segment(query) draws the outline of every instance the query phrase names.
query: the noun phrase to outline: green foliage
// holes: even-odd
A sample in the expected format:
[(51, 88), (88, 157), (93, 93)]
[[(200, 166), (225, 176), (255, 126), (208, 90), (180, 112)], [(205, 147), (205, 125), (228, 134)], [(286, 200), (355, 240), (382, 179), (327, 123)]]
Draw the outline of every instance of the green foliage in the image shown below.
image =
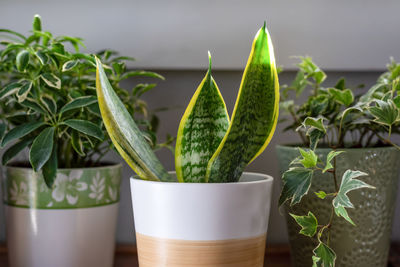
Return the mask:
[[(8, 146), (3, 156), (2, 163), (6, 164), (27, 147), (30, 151), (30, 162), (35, 171), (42, 170), (47, 184), (51, 187), (54, 177), (56, 168), (75, 167), (88, 167), (98, 165), (103, 156), (113, 147), (103, 125), (97, 101), (95, 85), (95, 61), (93, 56), (79, 51), (83, 45), (82, 39), (68, 36), (55, 36), (50, 32), (42, 30), (42, 24), (40, 16), (36, 15), (33, 20), (32, 34), (28, 36), (6, 29), (0, 29), (0, 33), (6, 37), (0, 44), (0, 118), (1, 122), (0, 133), (2, 146)], [(110, 82), (129, 113), (135, 118), (152, 149), (157, 149), (168, 144), (157, 144), (156, 134), (158, 118), (149, 110), (145, 102), (140, 98), (142, 94), (154, 88), (155, 84), (139, 84), (132, 89), (132, 93), (121, 88), (120, 84), (123, 80), (133, 77), (141, 77), (164, 78), (156, 73), (141, 71), (129, 71), (126, 67), (126, 62), (134, 59), (127, 57), (119, 57), (115, 51), (105, 50), (96, 54), (106, 66)], [(167, 142), (172, 142), (171, 137)]]
[(316, 234), (318, 225), (318, 222), (315, 216), (312, 212), (308, 212), (308, 215), (303, 216), (299, 216), (292, 214), (290, 214), (301, 227), (300, 233), (306, 236), (312, 237)]
[(293, 167), (288, 170), (284, 173), (282, 178), (283, 182), (283, 187), (279, 201), (279, 205), (281, 205), (287, 201), (287, 200), (291, 199), (290, 205), (294, 205), (300, 202), (303, 196), (307, 194), (310, 188), (312, 180), (313, 170), (301, 167)]
[(320, 242), (313, 252), (315, 256), (313, 256), (313, 266), (322, 267), (331, 267), (335, 266), (336, 255), (334, 251), (327, 245), (320, 241)]

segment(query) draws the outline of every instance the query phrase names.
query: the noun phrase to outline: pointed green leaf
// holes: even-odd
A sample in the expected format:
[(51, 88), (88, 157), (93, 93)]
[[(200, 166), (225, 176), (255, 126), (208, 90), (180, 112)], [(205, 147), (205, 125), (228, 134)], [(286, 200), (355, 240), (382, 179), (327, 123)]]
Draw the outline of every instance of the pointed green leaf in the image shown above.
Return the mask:
[(107, 77), (100, 60), (96, 58), (97, 67), (96, 74), (96, 84), (98, 101), (104, 124), (113, 143), (121, 155), (131, 167), (142, 179), (146, 179), (166, 181), (175, 181), (163, 167), (148, 144), (131, 116), (113, 89)]
[(275, 131), (279, 111), (279, 85), (272, 43), (268, 31), (264, 25), (258, 32), (254, 40), (251, 51), (242, 79), (235, 105), (230, 126), (225, 136), (208, 164), (206, 178), (210, 182), (235, 182), (239, 180), (245, 167), (261, 154), (265, 149), (269, 143)]
[(38, 58), (41, 64), (43, 65), (47, 64), (49, 60), (49, 56), (45, 53), (39, 50), (39, 52), (38, 50), (35, 54)]
[(318, 158), (314, 151), (312, 150), (306, 151), (300, 148), (299, 149), (299, 150), (303, 158), (300, 161), (301, 164), (306, 168), (311, 168), (316, 166), (317, 164)]
[(58, 164), (57, 151), (57, 143), (55, 143), (49, 159), (44, 165), (42, 169), (42, 174), (45, 182), (48, 188), (52, 188), (53, 185), (56, 178)]
[(294, 205), (300, 202), (303, 196), (307, 194), (311, 185), (313, 173), (313, 170), (300, 167), (293, 167), (284, 173), (282, 178), (283, 182), (283, 187), (279, 201), (280, 206), (286, 202), (287, 200), (291, 199), (290, 205)]
[(46, 110), (40, 105), (37, 103), (35, 102), (37, 101), (28, 97), (24, 100), (24, 101), (20, 103), (20, 104), (37, 112), (45, 115), (46, 114), (47, 114)]
[(31, 143), (32, 143), (33, 138), (29, 138), (27, 139), (23, 139), (20, 141), (9, 147), (4, 153), (2, 157), (2, 164), (5, 165), (17, 155)]
[(1, 143), (3, 139), (5, 134), (6, 128), (7, 128), (6, 124), (2, 123), (0, 123), (0, 141)]
[(325, 133), (314, 127), (312, 127), (307, 131), (306, 135), (309, 137), (310, 143), (310, 148), (311, 150), (315, 150), (317, 147), (319, 140), (325, 136)]
[(325, 199), (327, 195), (326, 192), (322, 191), (318, 191), (320, 192), (315, 192), (316, 196), (321, 199)]
[(161, 75), (154, 72), (144, 71), (128, 71), (130, 72), (125, 72), (121, 77), (121, 79), (126, 79), (130, 77), (140, 76), (141, 77), (148, 77), (157, 78), (163, 80), (165, 80), (165, 78)]
[(317, 231), (318, 223), (318, 222), (315, 216), (312, 212), (310, 212), (309, 210), (308, 215), (303, 216), (299, 216), (289, 213), (295, 220), (300, 227), (301, 225), (301, 229), (299, 233), (304, 235), (306, 236), (313, 237)]
[(375, 118), (374, 121), (380, 124), (391, 126), (396, 122), (399, 121), (399, 109), (391, 99), (390, 99), (386, 101), (379, 100), (375, 100), (377, 106), (373, 106), (368, 109)]
[(82, 96), (84, 97), (79, 97), (74, 99), (66, 104), (61, 108), (60, 113), (63, 113), (70, 110), (84, 107), (92, 104), (97, 102), (97, 98), (94, 96)]
[(3, 147), (13, 140), (19, 139), (23, 137), (37, 129), (45, 124), (44, 122), (29, 122), (16, 127), (10, 130), (4, 137), (2, 141), (1, 146)]
[(348, 192), (358, 189), (365, 188), (370, 188), (374, 189), (374, 187), (360, 180), (355, 178), (368, 175), (369, 174), (359, 171), (347, 170), (343, 175), (339, 191), (338, 192), (332, 203), (334, 207), (335, 211), (338, 216), (341, 216), (347, 220), (351, 223), (354, 224), (354, 223), (349, 217), (345, 208), (355, 208), (347, 195)]
[(43, 81), (50, 87), (58, 89), (62, 88), (61, 87), (61, 82), (60, 78), (55, 75), (52, 73), (45, 73), (40, 76)]
[(71, 135), (71, 143), (74, 150), (81, 156), (85, 156), (85, 154), (83, 150), (83, 144), (78, 132), (74, 130)]
[(313, 256), (313, 261), (316, 266), (321, 267), (334, 267), (335, 265), (336, 255), (334, 251), (329, 247), (325, 244), (320, 241), (318, 245), (313, 251), (315, 258)]
[(89, 121), (76, 119), (71, 119), (64, 121), (62, 124), (66, 125), (74, 129), (90, 136), (92, 136), (100, 140), (104, 140), (104, 136), (103, 132), (99, 126)]
[(34, 32), (35, 31), (41, 31), (42, 29), (41, 23), (41, 19), (40, 15), (36, 14), (34, 17), (33, 24), (32, 24)]
[(333, 97), (337, 102), (346, 106), (350, 106), (353, 102), (354, 101), (354, 97), (353, 92), (349, 89), (341, 90), (334, 88), (329, 88), (328, 90), (329, 94), (333, 96)]
[(333, 166), (331, 162), (335, 157), (344, 152), (346, 151), (337, 151), (333, 150), (328, 153), (326, 161), (326, 165), (322, 172), (324, 173), (329, 170), (333, 168)]
[(51, 155), (53, 150), (55, 127), (48, 127), (41, 132), (34, 140), (31, 147), (29, 154), (29, 159), (32, 166), (35, 172), (41, 170), (42, 168), (49, 159)]
[(65, 62), (62, 67), (62, 72), (65, 72), (70, 70), (77, 66), (79, 62), (78, 60), (71, 60), (66, 62)]
[(57, 105), (55, 101), (52, 97), (45, 95), (43, 96), (41, 96), (40, 99), (44, 107), (52, 114), (56, 114), (57, 110)]
[(214, 153), (217, 149), (225, 134), (229, 126), (229, 116), (223, 99), (217, 85), (211, 75), (211, 58), (209, 54), (210, 63), (208, 71), (192, 98), (181, 120), (177, 136), (175, 155), (175, 165), (178, 180), (182, 182), (205, 182), (205, 177), (208, 163)]
[(326, 133), (326, 129), (324, 124), (323, 122), (323, 118), (319, 118), (307, 117), (304, 121), (302, 125), (305, 127), (307, 127), (307, 126), (316, 128), (324, 133)]
[(29, 52), (25, 50), (21, 50), (17, 55), (16, 60), (16, 65), (17, 69), (21, 72), (25, 71), (29, 63)]
[(18, 102), (23, 102), (27, 97), (33, 85), (34, 84), (30, 81), (26, 83), (18, 90), (17, 94)]
[(10, 84), (9, 84), (0, 90), (0, 100), (19, 91), (21, 89), (22, 85), (21, 83), (15, 82)]

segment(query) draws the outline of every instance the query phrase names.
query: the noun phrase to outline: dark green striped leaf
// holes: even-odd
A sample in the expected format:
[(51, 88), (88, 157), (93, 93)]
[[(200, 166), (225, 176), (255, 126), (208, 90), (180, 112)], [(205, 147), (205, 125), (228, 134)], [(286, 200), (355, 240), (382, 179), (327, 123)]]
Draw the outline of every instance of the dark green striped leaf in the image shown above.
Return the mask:
[[(81, 156), (85, 156), (85, 154), (83, 150), (83, 145), (82, 141), (79, 136), (79, 134), (78, 132), (74, 130), (71, 135), (71, 143), (74, 150)], [(88, 140), (90, 140), (89, 138)]]
[(25, 50), (21, 50), (17, 55), (16, 60), (16, 65), (17, 69), (21, 72), (25, 71), (29, 63), (29, 52)]
[(44, 122), (30, 122), (23, 124), (12, 129), (5, 135), (2, 141), (2, 146), (6, 145), (10, 142), (14, 140), (19, 139), (23, 137), (37, 129), (45, 124)]
[(93, 123), (89, 121), (76, 119), (71, 119), (64, 121), (62, 124), (66, 125), (74, 129), (83, 133), (94, 137), (100, 140), (104, 140), (104, 135), (100, 127)]
[(50, 158), (48, 160), (44, 165), (42, 169), (42, 174), (45, 182), (48, 188), (52, 187), (56, 178), (57, 172), (58, 163), (57, 150), (57, 143), (54, 143)]
[(7, 128), (6, 125), (7, 124), (1, 123), (0, 124), (0, 142), (1, 142), (5, 134), (6, 128)]
[(200, 84), (192, 98), (184, 114), (180, 123), (177, 138), (175, 153), (175, 162), (177, 177), (180, 182), (205, 182), (205, 177), (207, 169), (207, 164), (217, 149), (225, 134), (229, 126), (229, 117), (225, 103), (215, 82), (211, 74), (211, 56), (209, 55), (210, 62), (208, 72)]
[(55, 127), (48, 127), (41, 132), (34, 140), (31, 147), (29, 155), (29, 159), (32, 166), (35, 172), (41, 170), (42, 168), (49, 159), (51, 155), (53, 150)]
[(15, 82), (10, 84), (9, 84), (2, 89), (1, 88), (0, 95), (0, 100), (17, 92), (21, 89), (22, 85), (21, 83)]
[(81, 97), (74, 99), (66, 104), (61, 108), (60, 113), (66, 112), (66, 111), (87, 106), (97, 102), (97, 98), (94, 96), (85, 96)]
[(24, 84), (19, 90), (18, 89), (17, 96), (18, 102), (23, 102), (27, 97), (33, 85), (34, 84), (30, 81), (25, 83)]
[(244, 73), (229, 128), (224, 138), (209, 163), (207, 171), (207, 181), (212, 182), (235, 182), (239, 180), (245, 167), (263, 152), (270, 141), (275, 130), (278, 117), (279, 101), (279, 85), (272, 43), (268, 31), (264, 25), (258, 32), (253, 43), (251, 52)]
[(102, 64), (98, 58), (96, 58), (97, 67), (96, 76), (96, 84), (98, 100), (104, 124), (113, 143), (121, 155), (136, 173), (143, 179), (170, 181), (174, 180), (163, 167), (157, 158), (149, 145), (144, 138), (140, 130), (113, 89), (103, 68)]
[(62, 71), (65, 72), (70, 70), (77, 66), (77, 65), (79, 61), (77, 60), (72, 60), (65, 62), (62, 67)]
[(57, 105), (54, 99), (48, 96), (44, 95), (45, 96), (40, 97), (40, 99), (45, 108), (52, 114), (56, 114), (57, 110)]
[(43, 114), (47, 114), (46, 110), (40, 105), (35, 102), (35, 100), (28, 98), (27, 98), (22, 102), (20, 104), (33, 110), (39, 113)]
[(51, 73), (45, 73), (40, 76), (43, 81), (49, 86), (53, 88), (60, 89), (61, 87), (61, 82), (60, 78)]
[(37, 50), (36, 55), (38, 58), (41, 64), (43, 65), (47, 64), (47, 63), (49, 60), (49, 56), (45, 53), (42, 52), (42, 51), (38, 51)]

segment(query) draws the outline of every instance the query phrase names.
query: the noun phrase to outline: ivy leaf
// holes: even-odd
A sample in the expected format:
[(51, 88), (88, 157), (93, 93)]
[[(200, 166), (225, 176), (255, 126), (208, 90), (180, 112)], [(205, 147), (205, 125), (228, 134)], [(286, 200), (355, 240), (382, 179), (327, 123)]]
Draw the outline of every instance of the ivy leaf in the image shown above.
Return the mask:
[(80, 108), (90, 105), (97, 102), (97, 97), (93, 96), (82, 96), (84, 97), (79, 97), (74, 99), (66, 104), (61, 108), (60, 113), (63, 113), (69, 110)]
[(66, 62), (65, 62), (62, 67), (62, 72), (65, 72), (70, 70), (77, 66), (79, 62), (78, 60), (71, 60)]
[(325, 135), (325, 133), (314, 127), (313, 127), (309, 129), (306, 134), (309, 138), (310, 142), (310, 148), (311, 150), (315, 150), (320, 139), (324, 137)]
[(387, 100), (389, 101), (375, 100), (377, 106), (373, 106), (368, 109), (375, 118), (374, 121), (377, 123), (385, 125), (390, 127), (391, 126), (396, 122), (399, 120), (399, 109), (391, 99)]
[(307, 80), (303, 71), (298, 71), (298, 72), (295, 78), (290, 87), (291, 88), (295, 90), (297, 98), (302, 93), (307, 86), (308, 84)]
[(312, 267), (318, 267), (318, 262), (319, 262), (321, 258), (317, 257), (313, 255), (312, 258), (313, 263)]
[(349, 89), (341, 90), (334, 88), (329, 88), (328, 91), (331, 96), (335, 99), (335, 101), (346, 106), (350, 106), (353, 102), (354, 101), (354, 97), (353, 92)]
[(45, 164), (49, 159), (51, 155), (53, 150), (55, 127), (48, 127), (41, 132), (34, 140), (31, 147), (29, 154), (29, 159), (32, 166), (35, 172), (39, 171)]
[(312, 150), (306, 151), (300, 148), (299, 149), (299, 150), (303, 158), (303, 159), (300, 160), (300, 163), (306, 168), (311, 168), (316, 166), (318, 159), (318, 158), (314, 151)]
[(376, 188), (360, 180), (355, 178), (368, 175), (369, 174), (359, 171), (347, 170), (343, 175), (339, 191), (338, 192), (332, 203), (335, 209), (335, 213), (339, 216), (341, 216), (348, 221), (353, 224), (354, 223), (349, 217), (345, 208), (355, 208), (347, 195), (348, 192), (358, 189), (365, 188), (371, 188), (373, 189)]
[(302, 228), (299, 233), (304, 235), (306, 236), (313, 237), (317, 231), (318, 222), (314, 214), (310, 211), (309, 210), (308, 215), (303, 216), (299, 216), (289, 213), (301, 227)]
[(40, 74), (41, 79), (50, 87), (58, 89), (61, 89), (61, 82), (60, 78), (55, 75), (51, 73), (45, 73), (41, 75)]
[(325, 199), (327, 195), (326, 192), (322, 191), (318, 191), (320, 192), (315, 192), (316, 196), (321, 199)]
[(326, 78), (327, 77), (325, 73), (312, 61), (311, 57), (301, 57), (301, 63), (299, 64), (298, 65), (301, 70), (307, 73), (307, 77), (313, 78), (317, 84), (321, 84)]
[(19, 72), (24, 72), (27, 67), (29, 63), (29, 52), (25, 50), (22, 50), (17, 54), (16, 59), (16, 66)]
[(307, 126), (316, 128), (324, 133), (326, 133), (326, 129), (324, 124), (323, 123), (323, 118), (319, 118), (307, 117), (303, 122), (303, 127), (307, 127)]
[(311, 185), (312, 178), (313, 174), (313, 170), (300, 167), (292, 167), (284, 173), (282, 178), (283, 182), (283, 187), (279, 201), (279, 207), (287, 201), (287, 200), (291, 199), (290, 205), (294, 205), (300, 202), (303, 196), (307, 194)]
[(66, 125), (74, 129), (87, 135), (92, 136), (100, 140), (100, 141), (104, 139), (104, 135), (102, 129), (97, 125), (89, 121), (85, 120), (74, 119), (65, 120), (62, 124)]
[(315, 257), (313, 257), (313, 266), (324, 267), (334, 267), (335, 265), (336, 255), (334, 251), (329, 247), (327, 245), (320, 241), (318, 246), (313, 250)]
[(324, 173), (329, 170), (333, 168), (333, 166), (331, 162), (335, 157), (344, 152), (346, 151), (337, 151), (333, 150), (328, 153), (326, 161), (326, 165), (322, 172)]

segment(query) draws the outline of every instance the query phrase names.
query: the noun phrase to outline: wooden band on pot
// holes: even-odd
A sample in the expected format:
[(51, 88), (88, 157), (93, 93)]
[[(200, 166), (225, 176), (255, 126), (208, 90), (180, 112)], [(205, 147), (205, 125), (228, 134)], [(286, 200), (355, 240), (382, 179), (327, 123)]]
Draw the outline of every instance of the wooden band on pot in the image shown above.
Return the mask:
[(165, 239), (152, 237), (136, 233), (139, 262), (140, 267), (219, 267), (262, 267), (264, 262), (266, 235), (252, 238), (215, 241), (196, 241)]

